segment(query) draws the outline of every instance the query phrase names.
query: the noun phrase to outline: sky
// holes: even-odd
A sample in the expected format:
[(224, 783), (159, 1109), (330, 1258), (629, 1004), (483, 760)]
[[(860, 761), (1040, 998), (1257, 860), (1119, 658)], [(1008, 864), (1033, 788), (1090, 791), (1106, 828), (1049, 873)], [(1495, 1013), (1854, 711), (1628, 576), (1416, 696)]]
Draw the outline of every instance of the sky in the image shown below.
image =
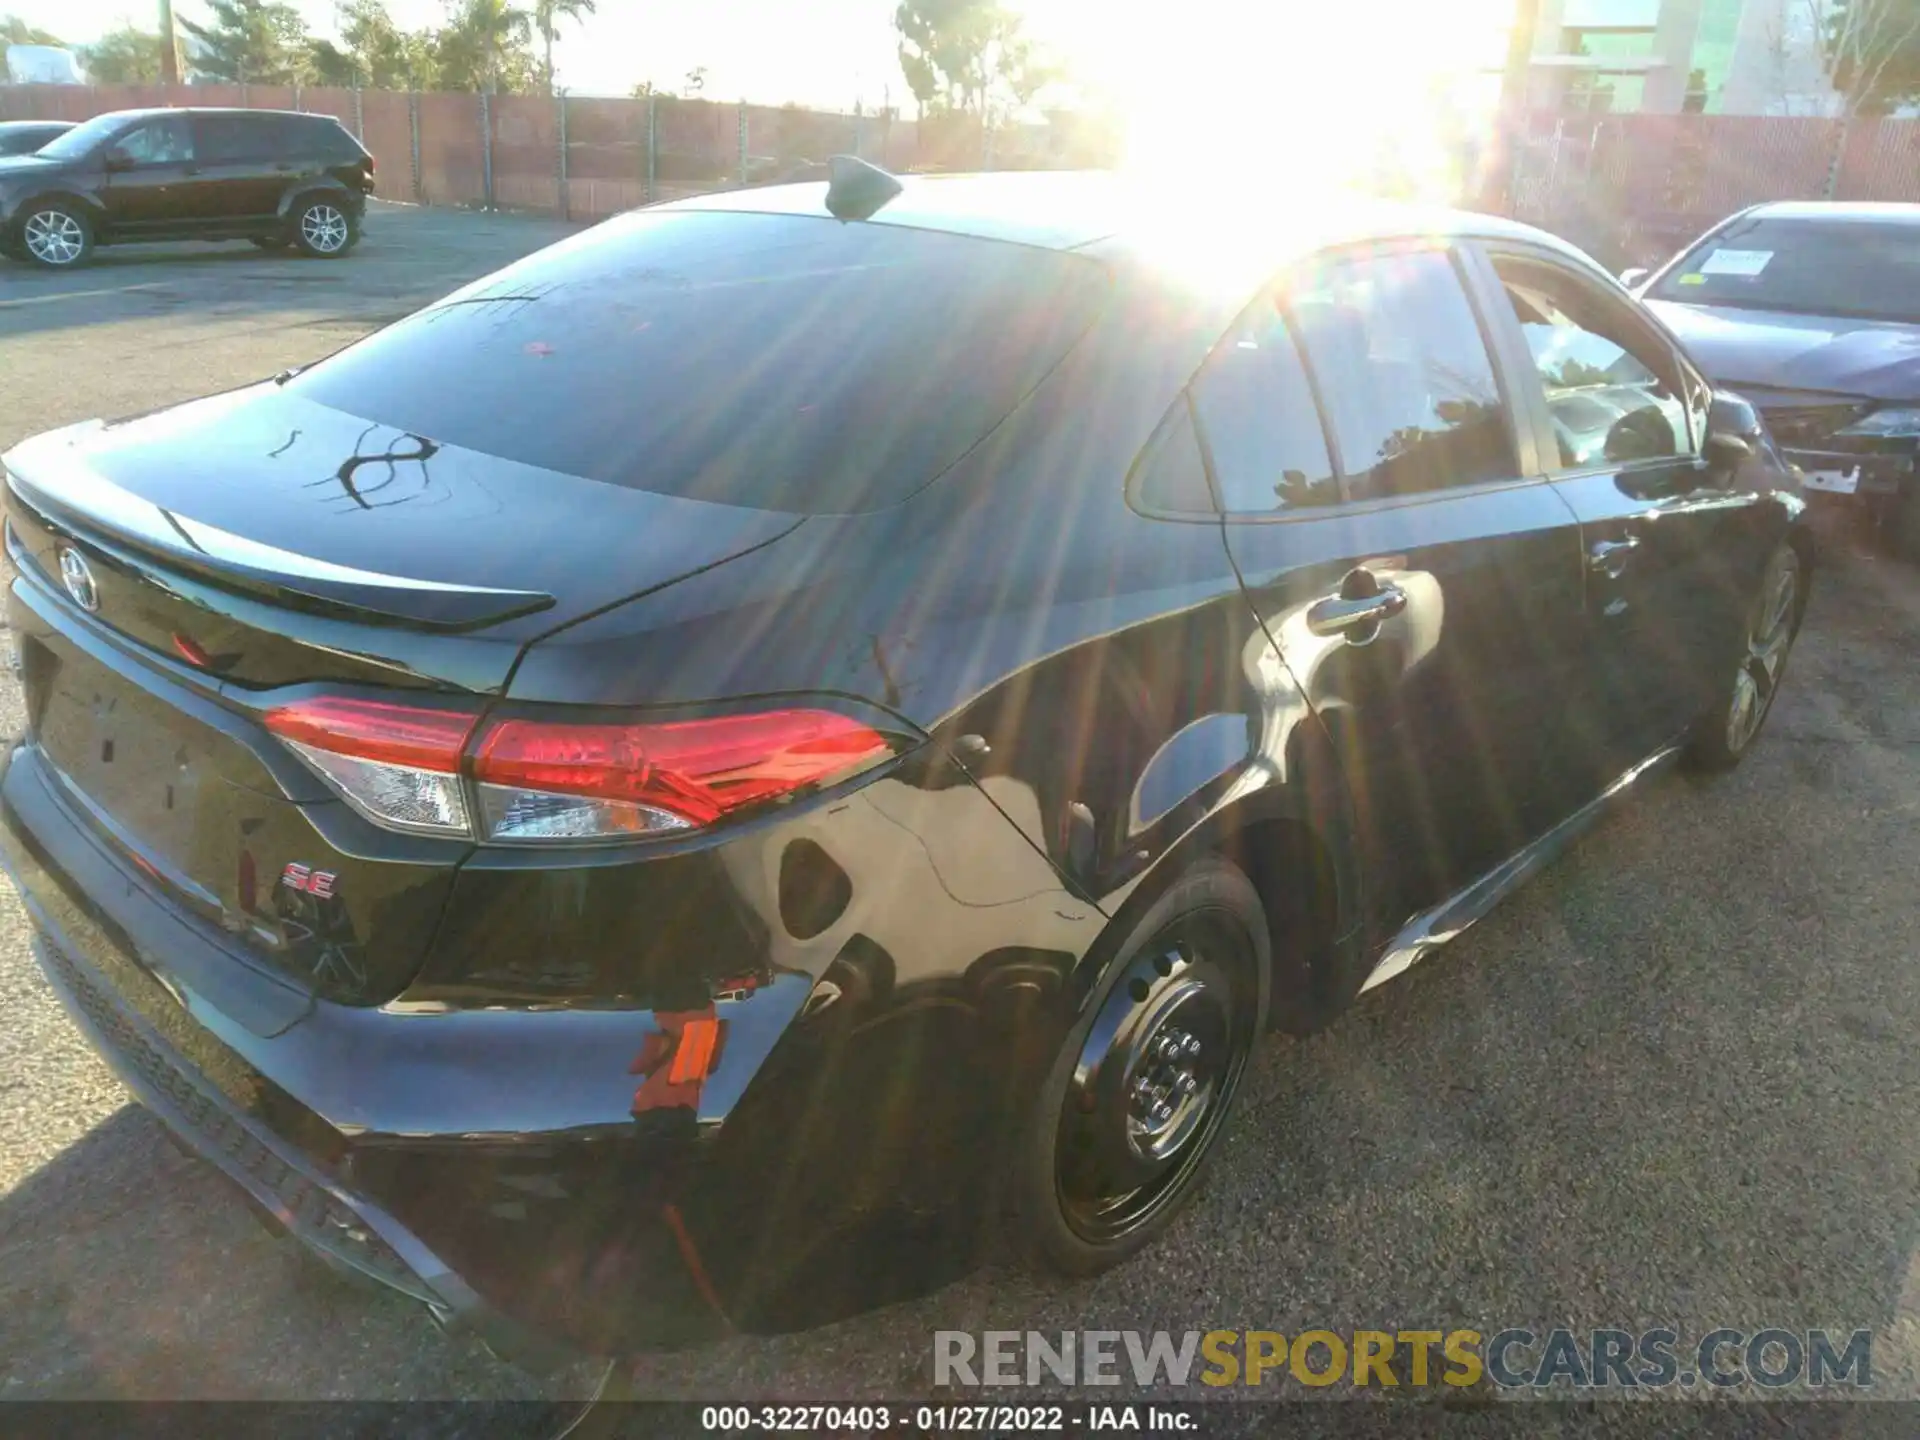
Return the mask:
[[(1156, 90), (1168, 72), (1185, 77), (1176, 84), (1197, 94), (1209, 89), (1208, 71), (1221, 70), (1249, 88), (1305, 86), (1334, 100), (1325, 59), (1329, 49), (1368, 57), (1348, 70), (1353, 98), (1401, 82), (1400, 72), (1470, 52), (1497, 62), (1509, 0), (1376, 0), (1359, 8), (1322, 3), (1292, 7), (1200, 0), (1148, 7), (1131, 0), (1013, 0), (1034, 38), (1064, 58), (1092, 89), (1119, 95)], [(839, 109), (912, 104), (897, 64), (892, 18), (897, 0), (599, 0), (598, 14), (564, 28), (555, 52), (558, 80), (573, 93), (624, 95), (642, 79), (677, 92), (693, 67), (706, 67), (706, 96), (768, 104), (798, 103)], [(0, 13), (13, 13), (74, 43), (85, 43), (129, 20), (149, 30), (156, 25), (156, 0), (0, 0)], [(407, 29), (438, 24), (445, 14), (445, 0), (388, 0), (389, 12)], [(334, 0), (293, 0), (317, 35), (334, 32)], [(202, 0), (174, 0), (177, 16), (204, 19)]]

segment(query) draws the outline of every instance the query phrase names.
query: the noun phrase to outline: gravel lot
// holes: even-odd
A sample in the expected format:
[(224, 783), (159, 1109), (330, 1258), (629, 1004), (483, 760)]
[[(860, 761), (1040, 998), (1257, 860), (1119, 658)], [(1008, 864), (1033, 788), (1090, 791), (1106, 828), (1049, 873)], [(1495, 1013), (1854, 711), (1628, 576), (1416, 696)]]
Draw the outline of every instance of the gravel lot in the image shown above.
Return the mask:
[[(1782, 702), (1750, 763), (1717, 785), (1671, 777), (1448, 951), (1365, 1000), (1329, 1034), (1264, 1050), (1212, 1186), (1167, 1241), (1138, 1261), (1090, 1284), (1044, 1284), (992, 1269), (929, 1298), (804, 1336), (747, 1340), (639, 1363), (640, 1392), (703, 1398), (917, 1393), (928, 1383), (933, 1329), (1548, 1328), (1874, 1328), (1877, 1393), (1920, 1396), (1915, 1194), (1920, 1158), (1915, 856), (1920, 855), (1920, 574), (1845, 552), (1825, 568)], [(336, 1288), (257, 1227), (217, 1177), (175, 1151), (70, 1028), (33, 966), (19, 904), (4, 891), (0, 920), (0, 1397), (504, 1397), (580, 1393), (584, 1372), (532, 1380), (437, 1332), (406, 1303)], [(380, 207), (358, 256), (330, 265), (213, 246), (114, 252), (72, 277), (0, 266), (0, 448), (58, 422), (145, 409), (254, 379), (328, 352), (365, 330), (565, 232), (553, 223)], [(0, 690), (0, 725), (19, 727), (20, 697), (9, 679)]]

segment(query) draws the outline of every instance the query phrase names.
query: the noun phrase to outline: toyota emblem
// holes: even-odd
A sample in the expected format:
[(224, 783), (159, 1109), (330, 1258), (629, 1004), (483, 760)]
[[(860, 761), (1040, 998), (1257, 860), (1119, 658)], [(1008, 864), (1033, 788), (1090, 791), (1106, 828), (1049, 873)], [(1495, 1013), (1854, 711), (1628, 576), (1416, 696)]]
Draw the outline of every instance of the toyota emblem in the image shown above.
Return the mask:
[(72, 548), (63, 548), (59, 554), (60, 573), (65, 588), (72, 599), (85, 611), (96, 612), (100, 606), (95, 578), (85, 558)]

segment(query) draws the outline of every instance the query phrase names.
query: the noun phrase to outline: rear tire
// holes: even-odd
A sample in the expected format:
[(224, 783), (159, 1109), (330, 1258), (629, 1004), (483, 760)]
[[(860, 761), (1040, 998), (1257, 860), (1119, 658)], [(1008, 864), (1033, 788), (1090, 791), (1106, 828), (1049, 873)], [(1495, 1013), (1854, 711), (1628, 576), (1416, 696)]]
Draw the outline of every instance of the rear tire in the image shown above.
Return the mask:
[(360, 219), (351, 213), (344, 204), (329, 196), (317, 196), (299, 203), (290, 218), (291, 243), (307, 256), (324, 259), (340, 258), (350, 252), (359, 239)]
[(1757, 739), (1775, 699), (1804, 610), (1806, 574), (1804, 564), (1791, 545), (1783, 542), (1770, 558), (1751, 607), (1740, 651), (1721, 698), (1701, 721), (1685, 755), (1691, 768), (1704, 773), (1722, 773), (1736, 767)]
[(1005, 1217), (1011, 1246), (1031, 1267), (1072, 1276), (1091, 1276), (1131, 1257), (1163, 1233), (1197, 1192), (1239, 1089), (1255, 1042), (1265, 1029), (1271, 947), (1260, 897), (1243, 873), (1222, 859), (1198, 860), (1131, 928), (1062, 1045), (1012, 1150)]
[(90, 220), (79, 206), (56, 200), (39, 202), (30, 207), (20, 220), (20, 245), (28, 261), (43, 268), (59, 270), (75, 268), (84, 263), (91, 254), (96, 239)]

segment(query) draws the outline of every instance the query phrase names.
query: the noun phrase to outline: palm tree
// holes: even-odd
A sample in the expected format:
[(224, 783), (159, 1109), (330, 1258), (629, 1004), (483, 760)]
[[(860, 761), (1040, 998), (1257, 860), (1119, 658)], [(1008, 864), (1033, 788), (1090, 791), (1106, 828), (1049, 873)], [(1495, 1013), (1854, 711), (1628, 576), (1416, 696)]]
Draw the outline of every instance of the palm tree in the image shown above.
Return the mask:
[(595, 13), (597, 0), (535, 0), (533, 24), (544, 41), (544, 74), (547, 94), (554, 94), (553, 46), (556, 38), (558, 22), (565, 19), (579, 20), (583, 16)]
[(531, 39), (532, 24), (528, 13), (511, 5), (508, 0), (467, 0), (454, 24), (459, 49), (466, 51), (478, 62), (480, 88), (497, 92), (502, 51), (527, 42)]

